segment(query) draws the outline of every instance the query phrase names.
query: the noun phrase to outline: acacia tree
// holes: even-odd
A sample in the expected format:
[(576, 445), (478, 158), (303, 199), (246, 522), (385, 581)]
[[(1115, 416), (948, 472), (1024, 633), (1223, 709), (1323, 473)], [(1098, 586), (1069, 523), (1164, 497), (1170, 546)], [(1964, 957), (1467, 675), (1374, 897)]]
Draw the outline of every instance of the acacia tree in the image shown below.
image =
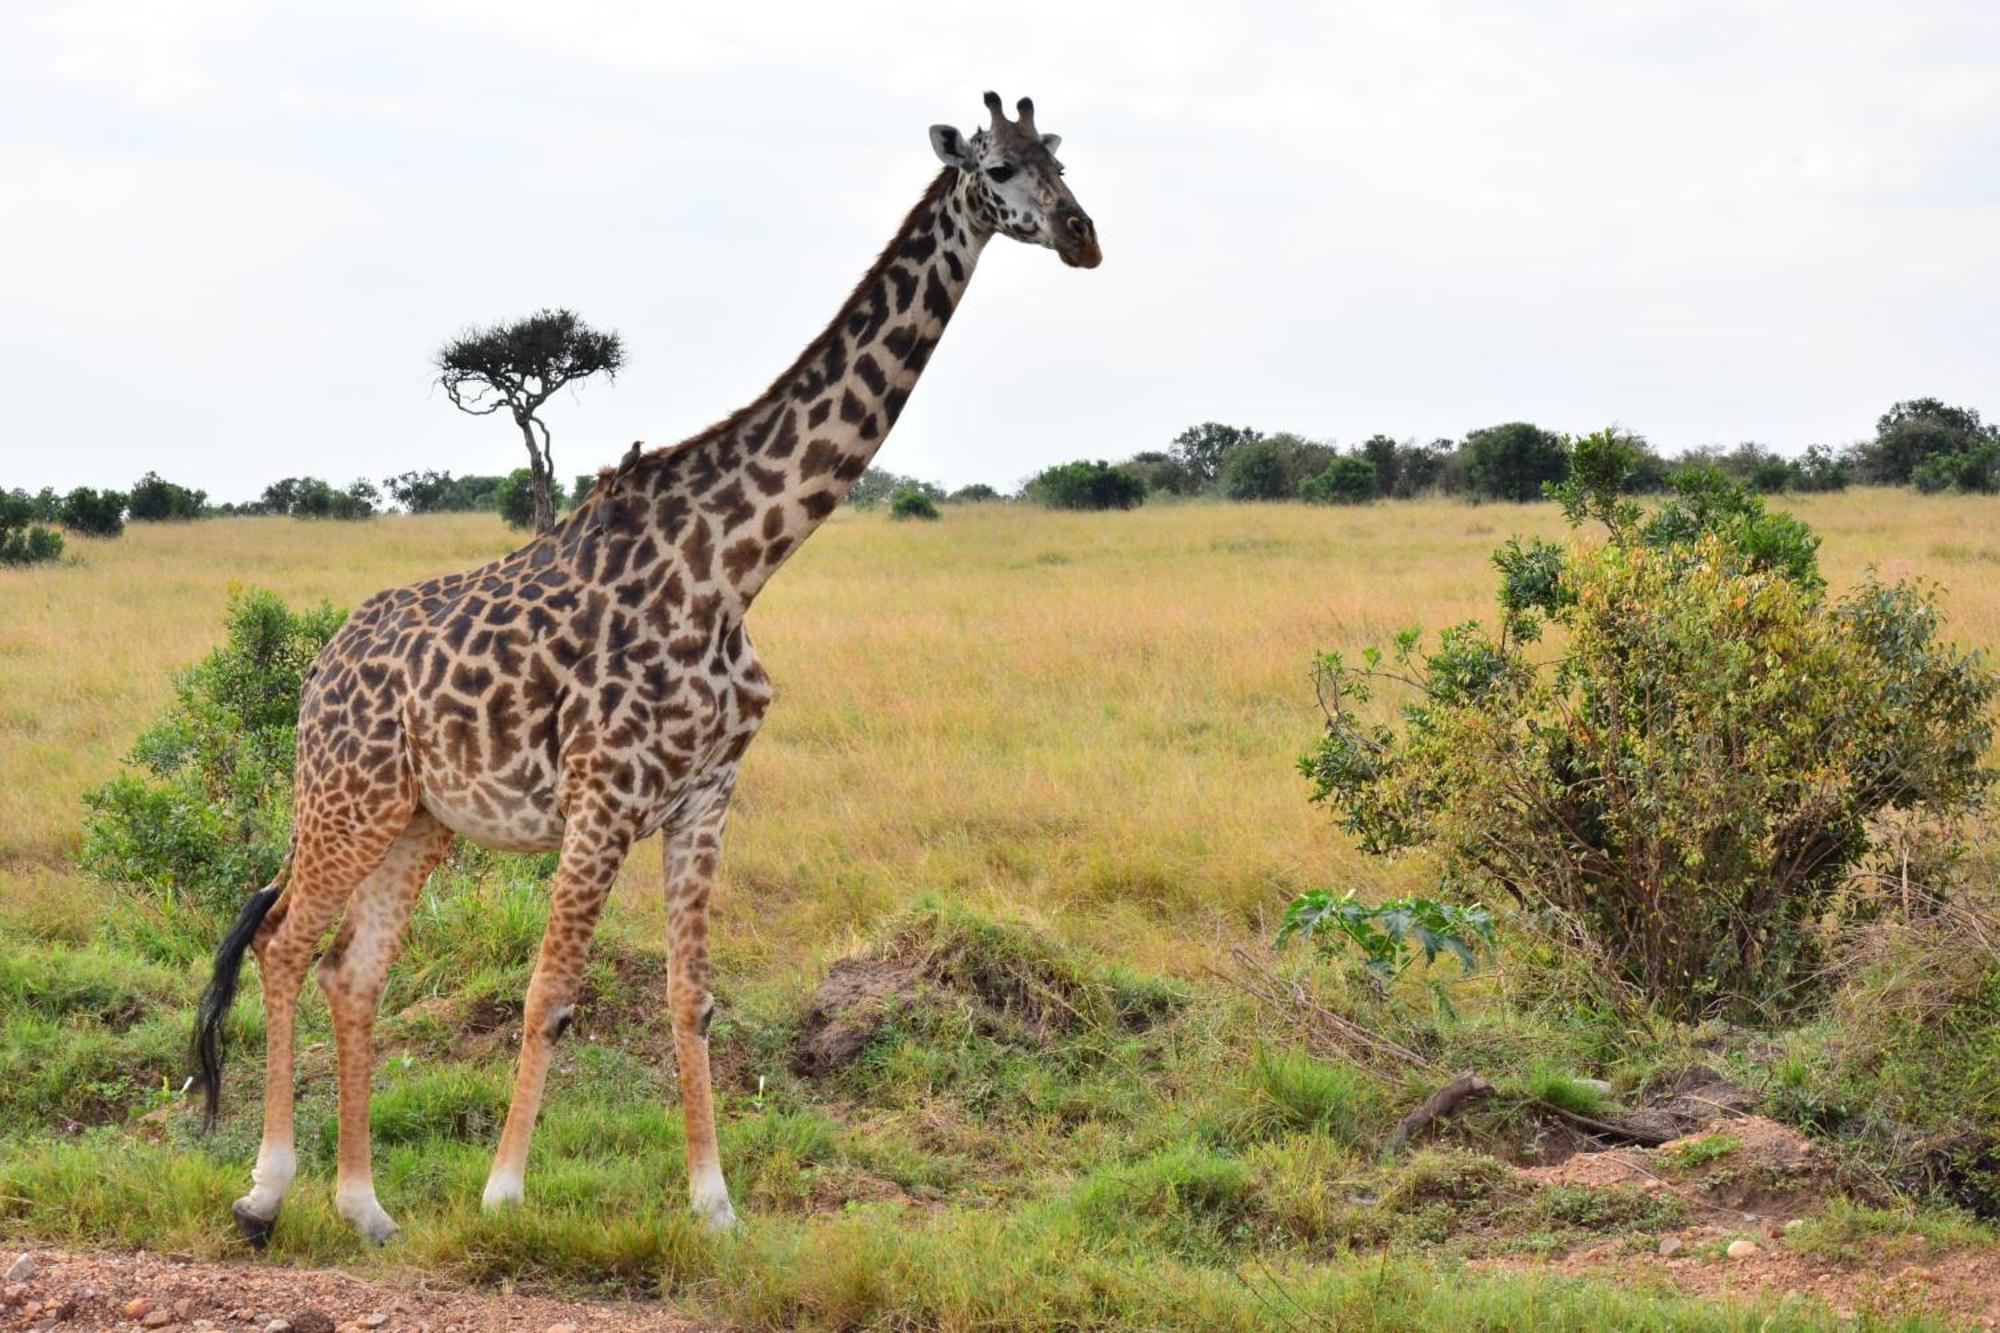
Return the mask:
[(491, 414), (505, 407), (520, 430), (528, 451), (534, 498), (534, 528), (539, 534), (552, 528), (556, 512), (549, 430), (537, 413), (558, 390), (601, 372), (611, 379), (624, 364), (624, 349), (617, 333), (592, 329), (574, 311), (547, 308), (519, 320), (470, 329), (441, 348), (436, 357), (438, 380), (459, 410), (475, 415)]

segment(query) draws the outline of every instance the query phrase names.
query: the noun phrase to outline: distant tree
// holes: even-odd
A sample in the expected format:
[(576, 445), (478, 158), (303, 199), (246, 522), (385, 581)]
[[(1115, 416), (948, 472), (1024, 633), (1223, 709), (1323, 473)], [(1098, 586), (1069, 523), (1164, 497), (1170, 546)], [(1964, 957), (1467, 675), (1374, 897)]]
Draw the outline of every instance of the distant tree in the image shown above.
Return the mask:
[(1796, 471), (1795, 489), (1816, 492), (1843, 491), (1848, 485), (1851, 465), (1849, 458), (1825, 445), (1810, 445), (1795, 465)]
[(889, 515), (892, 520), (914, 520), (935, 521), (941, 518), (935, 499), (923, 490), (907, 486), (898, 489), (891, 497), (889, 503)]
[(1408, 450), (1392, 437), (1377, 433), (1362, 443), (1358, 452), (1375, 470), (1376, 478), (1375, 493), (1384, 496), (1397, 494), (1402, 465)]
[(1394, 488), (1390, 493), (1399, 498), (1412, 498), (1442, 488), (1445, 469), (1454, 449), (1452, 442), (1440, 440), (1428, 445), (1409, 444), (1401, 447), (1398, 455)]
[(1875, 440), (1857, 450), (1865, 480), (1881, 483), (1904, 484), (1911, 482), (1919, 466), (1932, 459), (1975, 453), (1985, 445), (2000, 443), (2000, 428), (1982, 423), (1978, 410), (1948, 405), (1935, 398), (1923, 398), (1898, 402), (1878, 420)]
[(265, 488), (259, 507), (265, 513), (302, 518), (363, 519), (374, 514), (381, 493), (374, 484), (359, 478), (342, 491), (319, 477), (285, 477)]
[(945, 499), (943, 487), (917, 478), (903, 476), (883, 468), (871, 467), (865, 470), (847, 497), (847, 503), (859, 508), (872, 508), (888, 502), (900, 490), (909, 489), (923, 493), (934, 501)]
[(202, 517), (208, 493), (167, 481), (156, 472), (149, 471), (134, 484), (128, 499), (129, 517), (134, 521), (185, 521)]
[(100, 492), (85, 486), (73, 490), (59, 502), (56, 518), (66, 529), (87, 535), (101, 537), (116, 537), (123, 533), (127, 500), (126, 494), (108, 490)]
[(574, 478), (565, 507), (572, 509), (580, 506), (598, 480), (596, 473), (578, 475)]
[(1563, 437), (1525, 422), (1513, 422), (1469, 432), (1465, 441), (1465, 473), (1468, 490), (1479, 499), (1526, 501), (1542, 498), (1544, 484), (1563, 481), (1568, 471), (1568, 450)]
[(1146, 495), (1144, 483), (1101, 460), (1080, 460), (1047, 468), (1030, 480), (1024, 490), (1027, 497), (1050, 508), (1081, 510), (1131, 509), (1143, 503)]
[(1917, 465), (1912, 474), (1912, 483), (1921, 493), (1955, 492), (1989, 494), (2000, 489), (2000, 443), (1986, 443), (1949, 454), (1932, 456)]
[(469, 330), (440, 349), (435, 358), (439, 381), (456, 407), (473, 415), (487, 415), (505, 407), (522, 434), (530, 459), (534, 528), (539, 534), (552, 528), (557, 510), (549, 431), (538, 415), (545, 402), (560, 389), (601, 373), (612, 379), (626, 362), (622, 343), (617, 333), (596, 331), (568, 309), (545, 309), (523, 319)]
[(1143, 451), (1117, 466), (1146, 486), (1148, 492), (1183, 496), (1196, 494), (1201, 488), (1201, 480), (1187, 464), (1179, 458), (1161, 451)]
[(1268, 501), (1292, 498), (1296, 492), (1284, 445), (1275, 439), (1260, 439), (1232, 447), (1224, 457), (1220, 479), (1222, 494), (1232, 501)]
[(953, 491), (945, 498), (951, 503), (981, 503), (998, 501), (1004, 498), (996, 488), (983, 483), (973, 483)]
[(530, 468), (516, 469), (501, 479), (495, 493), (496, 508), (504, 521), (515, 528), (531, 528), (536, 522), (535, 477)]
[(1186, 467), (1200, 485), (1212, 484), (1219, 479), (1224, 455), (1234, 448), (1261, 439), (1262, 433), (1252, 428), (1231, 426), (1211, 421), (1184, 430), (1173, 440), (1170, 453)]
[(43, 509), (40, 496), (30, 496), (21, 489), (0, 493), (0, 566), (20, 566), (55, 560), (61, 556), (64, 543), (62, 535), (38, 521)]
[(1308, 503), (1352, 505), (1370, 503), (1381, 494), (1379, 464), (1365, 453), (1337, 458), (1324, 472), (1303, 482), (1299, 489), (1299, 497)]
[(443, 512), (448, 508), (453, 489), (453, 478), (448, 471), (425, 470), (411, 471), (383, 479), (381, 485), (394, 501), (411, 514)]

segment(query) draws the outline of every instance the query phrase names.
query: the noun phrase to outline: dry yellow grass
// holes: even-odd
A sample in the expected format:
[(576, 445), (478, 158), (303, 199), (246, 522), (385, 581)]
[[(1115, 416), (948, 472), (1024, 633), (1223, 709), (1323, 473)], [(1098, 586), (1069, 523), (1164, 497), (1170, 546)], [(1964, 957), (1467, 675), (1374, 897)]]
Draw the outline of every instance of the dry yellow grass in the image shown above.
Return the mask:
[[(1556, 534), (1562, 522), (1552, 506), (1471, 506), (1442, 501), (1329, 511), (1290, 506), (1186, 505), (1107, 515), (1058, 514), (1016, 506), (953, 507), (942, 524), (892, 524), (880, 515), (842, 512), (789, 566), (752, 613), (752, 632), (779, 689), (778, 705), (748, 760), (727, 855), (719, 944), (725, 972), (792, 972), (802, 953), (841, 947), (853, 929), (925, 889), (1090, 936), (1142, 965), (1188, 968), (1188, 940), (1257, 927), (1299, 887), (1322, 882), (1393, 883), (1396, 870), (1362, 862), (1306, 801), (1293, 763), (1318, 726), (1306, 665), (1315, 648), (1378, 641), (1412, 622), (1434, 627), (1491, 612), (1490, 549), (1513, 532)], [(120, 541), (72, 540), (73, 564), (0, 574), (0, 912), (87, 920), (97, 892), (70, 872), (84, 792), (104, 779), (169, 694), (168, 674), (214, 644), (231, 585), (267, 586), (295, 603), (325, 598), (349, 607), (380, 588), (479, 563), (516, 542), (490, 515), (343, 523), (250, 519), (133, 527)], [(1921, 575), (1944, 584), (1952, 637), (2000, 648), (2000, 500), (1867, 490), (1782, 501), (1825, 535), (1823, 563), (1837, 588), (1875, 564), (1886, 576)], [(647, 850), (628, 871), (620, 911), (642, 933), (653, 926), (656, 854)]]

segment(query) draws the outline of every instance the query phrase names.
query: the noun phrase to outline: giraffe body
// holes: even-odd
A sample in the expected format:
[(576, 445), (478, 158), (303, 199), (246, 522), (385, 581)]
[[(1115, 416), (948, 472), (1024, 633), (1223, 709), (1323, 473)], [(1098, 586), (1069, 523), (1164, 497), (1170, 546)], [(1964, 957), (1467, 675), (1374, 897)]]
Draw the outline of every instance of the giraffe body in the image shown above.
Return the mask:
[(294, 1177), (292, 1036), (299, 988), (327, 930), (339, 927), (317, 968), (333, 1019), (340, 1085), (337, 1208), (363, 1235), (380, 1242), (396, 1229), (372, 1189), (367, 1111), (375, 1013), (417, 895), (456, 835), (511, 852), (561, 849), (546, 933), (526, 997), (514, 1094), (483, 1200), (491, 1208), (521, 1199), (527, 1151), (553, 1047), (571, 1021), (596, 920), (628, 851), (639, 838), (662, 835), (671, 947), (669, 1002), (687, 1133), (689, 1191), (697, 1213), (718, 1226), (734, 1219), (716, 1148), (707, 1043), (711, 1006), (707, 914), (738, 765), (772, 701), (772, 685), (750, 644), (743, 618), (764, 583), (846, 496), (886, 437), (953, 314), (986, 241), (997, 233), (1048, 246), (1075, 267), (1099, 262), (1094, 228), (1061, 181), (1052, 137), (1037, 134), (1027, 100), (1011, 122), (988, 93), (993, 125), (968, 139), (934, 126), (932, 145), (946, 165), (830, 325), (757, 401), (686, 442), (649, 453), (636, 444), (575, 511), (521, 550), (480, 569), (378, 594), (361, 605), (316, 661), (303, 693), (298, 734), (294, 835), (279, 882), (254, 895), (221, 950), (196, 1033), (212, 1113), (220, 1093), (218, 1032), (246, 948), (258, 954), (268, 1034), (264, 1136), (250, 1192), (235, 1205), (245, 1235), (261, 1244)]

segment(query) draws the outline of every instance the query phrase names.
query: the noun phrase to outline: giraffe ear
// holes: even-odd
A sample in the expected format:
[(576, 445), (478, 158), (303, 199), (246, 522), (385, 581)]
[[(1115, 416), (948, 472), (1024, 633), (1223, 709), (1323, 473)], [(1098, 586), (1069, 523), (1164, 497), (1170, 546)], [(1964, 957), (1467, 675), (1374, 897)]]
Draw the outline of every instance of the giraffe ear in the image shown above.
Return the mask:
[(1056, 152), (1062, 141), (1062, 137), (1058, 134), (1051, 133), (1043, 135), (1041, 141), (1046, 151), (1052, 154)]
[(959, 131), (950, 125), (938, 124), (930, 127), (930, 141), (937, 158), (947, 166), (962, 167), (966, 164), (967, 146)]

